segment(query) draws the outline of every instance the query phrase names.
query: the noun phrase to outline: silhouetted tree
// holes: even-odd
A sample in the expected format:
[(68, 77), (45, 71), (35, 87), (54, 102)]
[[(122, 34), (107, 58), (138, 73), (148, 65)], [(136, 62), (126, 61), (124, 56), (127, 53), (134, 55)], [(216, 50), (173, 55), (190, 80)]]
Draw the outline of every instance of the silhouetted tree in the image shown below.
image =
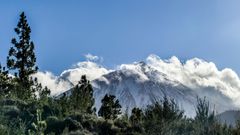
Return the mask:
[(84, 74), (81, 78), (81, 79), (77, 85), (73, 88), (72, 95), (70, 97), (70, 102), (72, 105), (74, 111), (79, 111), (83, 113), (89, 113), (91, 114), (95, 112), (94, 104), (93, 89), (90, 83), (87, 79), (85, 75)]
[(176, 104), (174, 100), (169, 100), (165, 95), (163, 99), (163, 100), (160, 101), (148, 106), (147, 107), (144, 113), (144, 125), (145, 129), (148, 134), (152, 134), (167, 135), (171, 133), (177, 132), (179, 131), (175, 131), (179, 129), (173, 127), (176, 126), (173, 124), (177, 124), (179, 120), (181, 120), (183, 116), (183, 111), (179, 109), (178, 105)]
[(119, 114), (121, 114), (121, 105), (119, 104), (119, 100), (115, 99), (115, 96), (113, 95), (108, 95), (106, 94), (102, 100), (101, 99), (102, 105), (98, 113), (99, 116), (101, 116), (106, 119), (112, 119), (112, 120), (116, 119)]
[(236, 120), (236, 124), (235, 129), (231, 132), (233, 132), (233, 135), (240, 135), (240, 120), (238, 120), (240, 119)]
[(59, 108), (58, 109), (60, 110), (60, 114), (64, 117), (68, 115), (69, 113), (69, 108), (72, 108), (68, 106), (72, 105), (70, 103), (69, 105), (68, 95), (67, 97), (66, 93), (62, 93), (64, 94), (57, 100), (58, 105), (59, 103)]
[(210, 111), (209, 102), (206, 101), (206, 98), (202, 99), (198, 98), (197, 99), (196, 113), (195, 120), (196, 120), (203, 123), (208, 122), (206, 121), (210, 120), (214, 118), (214, 111), (210, 112), (212, 111)]
[(15, 76), (17, 81), (19, 84), (20, 88), (18, 88), (18, 94), (15, 94), (20, 98), (27, 99), (34, 95), (35, 91), (34, 90), (36, 89), (31, 89), (31, 87), (34, 83), (33, 79), (29, 76), (37, 72), (38, 68), (35, 63), (36, 63), (36, 57), (34, 51), (34, 44), (31, 40), (30, 36), (31, 30), (30, 26), (29, 26), (25, 15), (23, 11), (20, 15), (20, 19), (18, 23), (16, 28), (14, 29), (16, 33), (18, 36), (18, 38), (14, 38), (12, 39), (12, 43), (14, 46), (10, 48), (9, 52), (9, 56), (7, 58), (7, 67), (15, 72)]
[(0, 64), (0, 97), (8, 97), (10, 93), (10, 89), (12, 89), (13, 85), (11, 81), (12, 81), (12, 79), (9, 75), (7, 69), (6, 71), (5, 67), (2, 67)]
[(215, 128), (217, 125), (214, 111), (211, 111), (209, 106), (209, 102), (206, 101), (206, 98), (203, 99), (197, 98), (196, 114), (195, 119), (195, 128), (197, 128), (196, 131), (198, 131), (198, 134), (215, 134), (216, 130), (220, 130)]
[(141, 122), (143, 118), (143, 113), (141, 109), (139, 108), (133, 108), (132, 111), (132, 113), (130, 117), (130, 121), (133, 126), (137, 126), (140, 125)]

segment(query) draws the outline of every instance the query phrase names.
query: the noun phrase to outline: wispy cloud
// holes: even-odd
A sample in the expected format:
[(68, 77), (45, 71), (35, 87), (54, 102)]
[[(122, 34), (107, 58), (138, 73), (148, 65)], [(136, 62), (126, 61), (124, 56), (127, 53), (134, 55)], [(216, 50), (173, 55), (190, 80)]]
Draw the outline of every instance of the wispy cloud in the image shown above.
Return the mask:
[(93, 55), (89, 53), (85, 55), (84, 55), (87, 61), (99, 62), (103, 62), (103, 58), (99, 56)]

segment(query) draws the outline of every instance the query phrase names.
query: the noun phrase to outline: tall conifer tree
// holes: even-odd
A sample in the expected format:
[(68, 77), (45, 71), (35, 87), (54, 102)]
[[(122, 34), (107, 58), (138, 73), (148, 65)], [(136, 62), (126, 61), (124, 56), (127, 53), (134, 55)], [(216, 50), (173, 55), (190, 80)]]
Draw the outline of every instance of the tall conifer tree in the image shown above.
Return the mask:
[(98, 112), (98, 115), (101, 116), (106, 119), (111, 119), (113, 120), (117, 118), (119, 114), (120, 116), (121, 112), (121, 106), (118, 99), (114, 99), (117, 98), (113, 95), (107, 95), (107, 93), (101, 101), (102, 103), (101, 107)]
[(70, 98), (71, 103), (74, 111), (79, 111), (83, 113), (90, 113), (90, 114), (95, 112), (94, 103), (95, 101), (93, 97), (93, 89), (90, 83), (87, 79), (85, 75), (84, 74), (81, 78), (81, 79), (77, 85), (73, 88), (72, 94)]
[(11, 47), (9, 51), (9, 55), (7, 58), (7, 67), (14, 72), (17, 81), (20, 87), (17, 91), (17, 96), (25, 99), (30, 97), (34, 95), (35, 91), (31, 87), (34, 83), (33, 79), (29, 76), (37, 72), (38, 68), (36, 65), (36, 58), (34, 50), (34, 43), (32, 42), (30, 37), (31, 29), (28, 23), (25, 15), (23, 11), (20, 15), (20, 18), (16, 28), (14, 29), (18, 37), (17, 38), (13, 38), (12, 41), (13, 47)]

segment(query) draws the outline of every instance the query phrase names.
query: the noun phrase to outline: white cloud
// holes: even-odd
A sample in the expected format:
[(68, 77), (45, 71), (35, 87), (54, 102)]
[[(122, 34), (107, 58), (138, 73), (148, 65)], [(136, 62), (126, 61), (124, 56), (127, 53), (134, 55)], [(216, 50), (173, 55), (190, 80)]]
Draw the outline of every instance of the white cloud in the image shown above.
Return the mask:
[[(196, 89), (201, 90), (201, 88), (212, 87), (216, 88), (216, 90), (218, 90), (225, 95), (233, 100), (236, 105), (240, 105), (240, 81), (238, 76), (232, 69), (226, 68), (222, 70), (219, 70), (213, 62), (207, 62), (201, 59), (195, 58), (188, 60), (184, 63), (181, 63), (179, 59), (178, 58), (174, 56), (168, 60), (163, 60), (158, 57), (159, 56), (154, 55), (150, 55), (146, 60), (149, 65), (153, 67), (159, 71), (164, 73), (168, 75), (169, 77), (177, 80), (183, 84), (193, 89)], [(201, 93), (201, 91), (198, 92)]]
[(136, 62), (132, 64), (123, 64), (117, 67), (117, 70), (122, 70), (125, 74), (129, 76), (133, 75), (133, 74), (138, 76), (138, 81), (141, 82), (148, 80), (148, 78), (142, 71), (140, 64), (137, 64)]
[(87, 61), (83, 61), (85, 62), (80, 62), (74, 65), (73, 68), (69, 69), (66, 70), (61, 73), (60, 76), (56, 76), (50, 72), (39, 72), (32, 76), (38, 78), (38, 80), (43, 86), (47, 86), (51, 91), (51, 94), (54, 95), (59, 94), (71, 88), (72, 86), (77, 84), (80, 79), (82, 75), (86, 75), (88, 80), (92, 81), (93, 80), (100, 77), (105, 74), (110, 72), (112, 70), (109, 70), (93, 62)]
[(64, 80), (59, 79), (56, 75), (55, 77), (51, 72), (39, 72), (34, 75), (33, 76), (37, 78), (38, 78), (38, 82), (40, 82), (43, 86), (47, 86), (51, 91), (51, 94), (54, 95), (61, 93), (71, 88), (72, 87), (71, 83), (68, 82)]
[(111, 71), (93, 62), (87, 61), (84, 62), (80, 62), (78, 63), (71, 69), (66, 70), (61, 73), (60, 77), (68, 79), (68, 80), (74, 84), (78, 84), (77, 83), (80, 79), (82, 75), (87, 75), (87, 77), (90, 81), (100, 77), (101, 76)]
[(89, 53), (85, 55), (86, 60), (88, 61), (99, 62), (103, 62), (103, 58), (98, 56), (93, 55)]

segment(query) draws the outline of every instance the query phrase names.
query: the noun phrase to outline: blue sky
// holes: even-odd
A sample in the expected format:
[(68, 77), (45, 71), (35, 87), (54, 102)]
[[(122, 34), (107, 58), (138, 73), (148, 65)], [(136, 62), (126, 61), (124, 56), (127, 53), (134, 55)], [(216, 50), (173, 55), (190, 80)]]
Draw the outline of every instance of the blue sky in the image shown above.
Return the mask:
[(107, 67), (113, 67), (119, 64), (143, 60), (150, 54), (155, 54), (163, 58), (168, 58), (174, 55), (183, 60), (195, 57), (201, 58), (209, 61), (213, 61), (219, 68), (230, 67), (240, 74), (240, 61), (237, 59), (240, 58), (240, 1), (236, 0), (227, 1), (225, 0), (200, 0), (196, 1), (190, 0), (143, 0), (84, 0), (50, 0), (36, 0), (32, 1), (28, 0), (23, 1), (17, 0), (4, 0), (0, 2), (0, 61), (4, 64), (8, 50), (11, 45), (10, 42), (12, 37), (16, 36), (13, 30), (17, 23), (21, 11), (25, 11), (32, 29), (32, 40), (35, 42), (38, 64), (41, 70), (47, 70), (57, 74), (66, 69), (75, 63), (84, 60), (84, 54), (90, 53), (104, 58), (103, 64)]

